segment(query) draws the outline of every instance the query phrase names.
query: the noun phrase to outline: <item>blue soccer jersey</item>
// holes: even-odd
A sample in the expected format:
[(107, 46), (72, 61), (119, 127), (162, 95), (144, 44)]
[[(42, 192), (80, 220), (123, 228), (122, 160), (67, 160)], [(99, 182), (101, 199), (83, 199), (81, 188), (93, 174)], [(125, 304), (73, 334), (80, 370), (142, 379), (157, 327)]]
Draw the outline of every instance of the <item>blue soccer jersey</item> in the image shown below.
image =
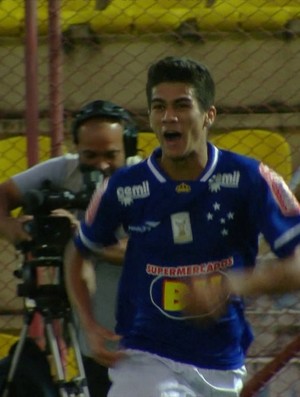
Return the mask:
[(300, 243), (300, 209), (298, 203), (282, 179), (265, 165), (253, 159), (227, 151), (220, 150), (208, 143), (208, 163), (197, 181), (171, 181), (160, 168), (157, 159), (162, 154), (159, 148), (146, 160), (139, 164), (117, 171), (111, 178), (104, 192), (99, 190), (88, 208), (85, 221), (81, 225), (75, 244), (82, 252), (87, 249), (95, 251), (118, 240), (115, 232), (121, 224), (130, 237), (119, 288), (117, 332), (123, 334), (122, 345), (126, 348), (138, 349), (200, 367), (224, 370), (237, 368), (244, 364), (244, 358), (248, 347), (252, 340), (251, 330), (244, 316), (243, 301), (237, 297), (233, 297), (224, 316), (212, 323), (198, 321), (196, 326), (194, 321), (184, 313), (182, 298), (186, 291), (189, 277), (199, 276), (199, 282), (222, 282), (228, 270), (253, 268), (258, 249), (258, 239), (261, 232), (277, 256), (283, 257), (292, 253), (296, 245)]

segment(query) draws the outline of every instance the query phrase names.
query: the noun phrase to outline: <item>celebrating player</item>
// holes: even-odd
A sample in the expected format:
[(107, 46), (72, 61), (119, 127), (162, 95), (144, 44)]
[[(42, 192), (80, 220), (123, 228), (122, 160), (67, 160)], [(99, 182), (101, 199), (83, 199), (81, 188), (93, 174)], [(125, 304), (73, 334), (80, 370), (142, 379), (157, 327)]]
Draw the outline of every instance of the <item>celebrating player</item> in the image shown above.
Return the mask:
[[(251, 329), (244, 316), (243, 295), (279, 291), (284, 287), (298, 288), (300, 284), (299, 261), (296, 248), (300, 241), (300, 206), (280, 176), (259, 161), (217, 148), (207, 141), (207, 131), (216, 118), (215, 97), (215, 84), (207, 67), (190, 59), (167, 57), (153, 64), (148, 70), (147, 93), (151, 126), (161, 144), (148, 159), (132, 167), (119, 170), (110, 179), (106, 188), (98, 191), (91, 203), (73, 245), (69, 247), (66, 259), (66, 279), (70, 297), (79, 314), (83, 327), (87, 329), (94, 354), (100, 362), (111, 366), (110, 375), (113, 382), (108, 397), (174, 396), (239, 396), (246, 372), (244, 365), (245, 356), (252, 339)], [(121, 224), (129, 236), (125, 261), (118, 294), (117, 333), (121, 335), (120, 348), (117, 352), (106, 347), (108, 331), (94, 320), (87, 295), (83, 294), (80, 283), (74, 283), (74, 276), (81, 268), (84, 256), (91, 252), (101, 251), (105, 246), (117, 242), (118, 238), (115, 232)], [(259, 237), (262, 233), (278, 258), (288, 258), (272, 265), (269, 281), (264, 274), (251, 271), (255, 265)], [(292, 285), (286, 281), (295, 280)], [(246, 275), (237, 274), (243, 271)]]

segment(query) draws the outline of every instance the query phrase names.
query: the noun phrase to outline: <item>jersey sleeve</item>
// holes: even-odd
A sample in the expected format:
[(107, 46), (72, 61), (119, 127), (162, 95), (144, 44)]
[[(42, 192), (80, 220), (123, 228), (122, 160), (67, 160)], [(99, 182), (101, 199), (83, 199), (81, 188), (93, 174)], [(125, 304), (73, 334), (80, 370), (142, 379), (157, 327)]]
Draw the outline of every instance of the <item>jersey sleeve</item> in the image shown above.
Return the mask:
[(113, 180), (108, 181), (106, 180), (97, 190), (94, 194), (86, 211), (85, 218), (81, 223), (77, 234), (74, 239), (74, 242), (77, 248), (84, 254), (91, 252), (96, 254), (101, 253), (101, 249), (105, 246), (111, 245), (118, 242), (118, 229), (121, 223), (121, 210), (116, 198), (115, 189), (115, 184)]
[(259, 166), (260, 185), (256, 192), (256, 203), (253, 207), (253, 216), (256, 217), (261, 224), (261, 231), (275, 254), (280, 257), (284, 257), (290, 255), (298, 244), (300, 244), (300, 207), (299, 203), (290, 189), (282, 177), (265, 165), (261, 163)]

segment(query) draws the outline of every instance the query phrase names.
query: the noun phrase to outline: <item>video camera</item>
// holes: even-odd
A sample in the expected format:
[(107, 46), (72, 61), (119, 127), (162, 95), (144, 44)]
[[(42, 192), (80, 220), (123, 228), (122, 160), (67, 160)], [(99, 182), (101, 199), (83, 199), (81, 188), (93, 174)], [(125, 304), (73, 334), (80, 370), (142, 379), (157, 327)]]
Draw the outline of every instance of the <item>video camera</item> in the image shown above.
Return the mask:
[(20, 244), (20, 249), (24, 252), (31, 251), (35, 255), (46, 255), (49, 251), (52, 253), (61, 254), (65, 246), (71, 235), (71, 225), (69, 219), (65, 217), (57, 217), (51, 216), (51, 211), (59, 208), (69, 210), (80, 210), (84, 211), (87, 207), (92, 196), (96, 188), (102, 180), (102, 172), (86, 166), (81, 166), (81, 170), (83, 175), (83, 189), (77, 193), (64, 189), (59, 189), (52, 184), (50, 180), (45, 180), (42, 184), (40, 190), (30, 190), (24, 195), (23, 204), (23, 210), (25, 214), (33, 215), (33, 220), (25, 223), (24, 228), (32, 237), (32, 241)]
[(38, 216), (43, 215), (48, 215), (52, 210), (57, 208), (72, 209), (80, 209), (85, 210), (95, 189), (102, 179), (102, 174), (98, 171), (86, 166), (80, 166), (83, 174), (83, 189), (77, 193), (64, 189), (59, 189), (52, 185), (51, 181), (45, 180), (39, 190), (31, 190), (25, 194), (23, 208), (25, 213)]
[(103, 175), (98, 171), (92, 170), (84, 168), (83, 173), (83, 189), (76, 193), (63, 189), (58, 189), (53, 186), (50, 181), (46, 180), (43, 183), (40, 190), (30, 190), (24, 197), (24, 202), (23, 209), (25, 214), (33, 215), (33, 219), (24, 224), (24, 228), (32, 236), (32, 241), (19, 244), (17, 248), (24, 253), (25, 260), (21, 267), (15, 272), (15, 276), (23, 281), (17, 288), (18, 296), (31, 298), (48, 305), (53, 301), (57, 302), (66, 296), (63, 279), (63, 255), (66, 244), (72, 236), (72, 226), (69, 217), (51, 216), (51, 211), (60, 208), (70, 210), (85, 210), (96, 188), (101, 181)]

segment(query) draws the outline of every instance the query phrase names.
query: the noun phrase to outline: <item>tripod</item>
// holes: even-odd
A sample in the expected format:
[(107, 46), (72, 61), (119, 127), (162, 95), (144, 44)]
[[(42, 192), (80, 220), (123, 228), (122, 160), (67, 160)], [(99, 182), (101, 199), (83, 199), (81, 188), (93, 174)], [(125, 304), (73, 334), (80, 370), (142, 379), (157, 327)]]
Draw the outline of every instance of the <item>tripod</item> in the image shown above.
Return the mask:
[[(53, 381), (56, 386), (55, 391), (55, 395), (63, 397), (90, 397), (87, 385), (84, 368), (75, 329), (73, 323), (71, 309), (68, 303), (67, 299), (62, 299), (60, 296), (50, 295), (51, 296), (43, 295), (34, 300), (30, 299), (26, 299), (26, 307), (24, 324), (21, 331), (19, 340), (16, 346), (12, 359), (8, 374), (6, 386), (1, 397), (10, 397), (10, 388), (15, 377), (19, 362), (27, 337), (29, 328), (36, 313), (40, 314), (43, 320), (45, 330), (45, 334), (54, 362), (56, 377)], [(54, 331), (53, 324), (55, 320), (63, 320), (66, 325), (69, 336), (75, 355), (78, 372), (78, 377), (67, 382), (59, 350), (58, 341)]]

